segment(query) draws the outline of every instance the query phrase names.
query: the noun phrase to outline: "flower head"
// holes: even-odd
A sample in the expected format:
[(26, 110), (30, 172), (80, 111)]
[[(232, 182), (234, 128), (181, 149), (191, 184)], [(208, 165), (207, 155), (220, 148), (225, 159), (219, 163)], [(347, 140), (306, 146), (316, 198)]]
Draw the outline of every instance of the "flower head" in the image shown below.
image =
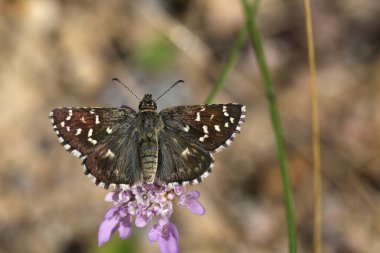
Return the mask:
[(144, 227), (153, 220), (156, 215), (159, 218), (158, 223), (153, 226), (148, 233), (148, 238), (150, 242), (158, 242), (160, 249), (162, 253), (174, 253), (179, 252), (179, 248), (178, 243), (179, 237), (177, 229), (169, 220), (173, 212), (173, 201), (177, 200), (177, 204), (182, 207), (185, 207), (195, 214), (202, 215), (205, 213), (205, 209), (198, 200), (200, 193), (197, 191), (186, 191), (184, 187), (180, 185), (171, 188), (166, 185), (153, 185), (136, 185), (128, 190), (124, 190), (118, 189), (106, 195), (105, 200), (109, 202), (113, 202), (114, 206), (108, 210), (102, 223), (99, 228), (98, 241), (99, 247), (108, 241), (113, 233), (118, 230), (120, 238), (125, 239), (131, 235), (133, 219), (136, 227)]

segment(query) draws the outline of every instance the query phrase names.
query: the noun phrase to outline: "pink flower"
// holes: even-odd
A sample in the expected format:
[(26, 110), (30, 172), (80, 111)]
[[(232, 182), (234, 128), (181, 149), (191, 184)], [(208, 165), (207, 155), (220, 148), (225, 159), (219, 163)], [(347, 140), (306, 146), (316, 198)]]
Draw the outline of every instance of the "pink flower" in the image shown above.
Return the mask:
[(148, 238), (150, 242), (158, 242), (160, 249), (162, 253), (175, 253), (180, 252), (178, 244), (179, 237), (177, 229), (174, 224), (170, 223), (169, 219), (173, 212), (173, 201), (177, 200), (179, 206), (188, 208), (193, 213), (199, 215), (205, 214), (205, 209), (198, 200), (201, 194), (197, 191), (186, 191), (183, 186), (177, 185), (174, 189), (164, 185), (136, 185), (128, 190), (117, 190), (106, 195), (105, 200), (112, 203), (116, 206), (109, 209), (106, 214), (104, 219), (100, 226), (98, 236), (98, 244), (100, 246), (107, 242), (115, 231), (118, 230), (120, 238), (125, 239), (131, 235), (133, 218), (136, 227), (144, 227), (150, 223), (156, 215), (159, 218), (158, 223), (154, 225), (148, 233)]

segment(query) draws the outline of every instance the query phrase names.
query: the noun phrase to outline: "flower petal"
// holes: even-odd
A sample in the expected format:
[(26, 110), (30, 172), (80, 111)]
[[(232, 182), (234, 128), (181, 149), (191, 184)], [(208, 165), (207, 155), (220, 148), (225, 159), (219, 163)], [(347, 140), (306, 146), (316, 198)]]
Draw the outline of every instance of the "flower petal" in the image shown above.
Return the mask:
[(106, 202), (112, 202), (114, 200), (113, 197), (115, 193), (116, 192), (110, 192), (106, 194), (105, 199)]
[(197, 191), (190, 191), (186, 193), (182, 195), (181, 195), (179, 200), (178, 205), (185, 207), (186, 207), (193, 213), (199, 215), (204, 215), (205, 213), (205, 209), (202, 204), (198, 201), (199, 196), (200, 198), (200, 193)]
[(129, 225), (121, 223), (118, 229), (119, 234), (120, 238), (124, 240), (124, 239), (128, 238), (131, 234), (132, 233), (132, 229), (131, 225)]
[(151, 215), (150, 217), (146, 215), (142, 214), (137, 214), (136, 217), (135, 224), (136, 226), (141, 228), (146, 226), (150, 221), (151, 219)]
[(168, 223), (170, 233), (171, 233), (178, 242), (179, 239), (179, 235), (178, 231), (176, 227), (173, 223)]
[(180, 185), (177, 185), (174, 187), (174, 191), (176, 195), (183, 195), (181, 194), (185, 193), (185, 189), (184, 186)]
[(191, 212), (197, 215), (204, 215), (205, 213), (205, 209), (201, 203), (197, 200), (192, 200), (189, 205), (188, 208)]
[(118, 232), (119, 230), (119, 235), (121, 239), (125, 239), (131, 235), (132, 229), (131, 224), (132, 226), (132, 217), (128, 215), (127, 216), (121, 217), (119, 223)]
[(173, 212), (173, 207), (172, 202), (168, 202), (164, 203), (161, 207), (161, 216), (166, 217), (164, 218), (169, 219)]
[(158, 240), (160, 236), (160, 226), (157, 224), (155, 224), (148, 232), (147, 236), (149, 241), (152, 242), (154, 242)]
[(118, 208), (110, 208), (105, 215), (105, 219), (110, 219), (116, 215), (115, 213), (120, 209)]
[(195, 190), (191, 191), (190, 191), (187, 193), (186, 194), (190, 197), (194, 199), (198, 199), (200, 196), (200, 192)]
[(169, 230), (169, 234), (167, 238), (166, 238), (162, 236), (159, 237), (158, 241), (161, 253), (180, 253), (179, 245), (178, 242), (179, 238), (178, 236), (178, 232), (176, 228), (173, 223), (170, 223), (166, 224), (167, 228), (161, 228), (165, 230), (167, 229)]
[(108, 242), (113, 232), (114, 232), (118, 225), (119, 219), (118, 221), (117, 217), (114, 217), (110, 219), (105, 219), (101, 224), (99, 228), (98, 235), (98, 245), (99, 247), (103, 245), (104, 243)]

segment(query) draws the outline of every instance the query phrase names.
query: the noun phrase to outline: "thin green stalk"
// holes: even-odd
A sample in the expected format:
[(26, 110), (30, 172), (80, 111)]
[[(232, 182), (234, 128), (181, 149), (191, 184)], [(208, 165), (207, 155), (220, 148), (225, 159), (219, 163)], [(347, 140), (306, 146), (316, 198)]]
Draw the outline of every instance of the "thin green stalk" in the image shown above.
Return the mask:
[(321, 231), (321, 184), (321, 168), (320, 145), (319, 116), (318, 93), (316, 75), (315, 56), (314, 49), (311, 12), (310, 1), (304, 0), (305, 10), (305, 17), (307, 37), (308, 52), (309, 60), (310, 82), (311, 104), (312, 118), (313, 146), (313, 253), (320, 253), (322, 248)]
[[(227, 57), (227, 59), (222, 71), (211, 91), (205, 101), (206, 105), (207, 104), (211, 103), (222, 90), (223, 90), (226, 79), (234, 66), (235, 66), (237, 60), (243, 47), (244, 47), (247, 37), (247, 31), (246, 26), (243, 26), (240, 31), (236, 40), (234, 43), (232, 48)], [(255, 0), (252, 10), (254, 12), (256, 11), (258, 4), (260, 0)]]
[(225, 64), (221, 73), (216, 82), (216, 83), (206, 99), (205, 102), (207, 104), (211, 103), (215, 98), (223, 89), (225, 82), (226, 79), (232, 69), (235, 65), (238, 58), (240, 54), (240, 52), (245, 43), (247, 36), (246, 28), (247, 27), (243, 26), (238, 35), (238, 37), (233, 46), (228, 56)]
[(261, 40), (260, 34), (255, 21), (253, 18), (252, 11), (247, 1), (248, 0), (242, 0), (243, 5), (246, 13), (248, 33), (250, 37), (252, 45), (255, 51), (260, 70), (263, 78), (265, 91), (268, 100), (270, 113), (276, 141), (282, 180), (284, 191), (285, 210), (288, 228), (289, 252), (293, 253), (297, 253), (297, 242), (295, 218), (292, 196), (291, 184), (289, 176), (286, 152), (283, 134), (274, 90), (273, 83), (266, 60)]

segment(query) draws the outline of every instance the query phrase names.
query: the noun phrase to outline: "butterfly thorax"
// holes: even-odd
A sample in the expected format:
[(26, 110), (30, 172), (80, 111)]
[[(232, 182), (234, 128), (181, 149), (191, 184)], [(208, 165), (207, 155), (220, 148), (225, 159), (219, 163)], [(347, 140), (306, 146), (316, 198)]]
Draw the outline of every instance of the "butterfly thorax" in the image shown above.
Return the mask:
[(141, 166), (143, 179), (144, 183), (152, 184), (154, 182), (158, 164), (158, 137), (157, 133), (159, 126), (159, 120), (157, 110), (156, 112), (157, 107), (155, 102), (150, 94), (148, 94), (144, 96), (144, 98), (139, 105), (139, 112), (137, 116), (140, 121), (140, 125), (142, 130), (139, 135), (139, 139), (138, 143), (139, 147), (139, 158)]

